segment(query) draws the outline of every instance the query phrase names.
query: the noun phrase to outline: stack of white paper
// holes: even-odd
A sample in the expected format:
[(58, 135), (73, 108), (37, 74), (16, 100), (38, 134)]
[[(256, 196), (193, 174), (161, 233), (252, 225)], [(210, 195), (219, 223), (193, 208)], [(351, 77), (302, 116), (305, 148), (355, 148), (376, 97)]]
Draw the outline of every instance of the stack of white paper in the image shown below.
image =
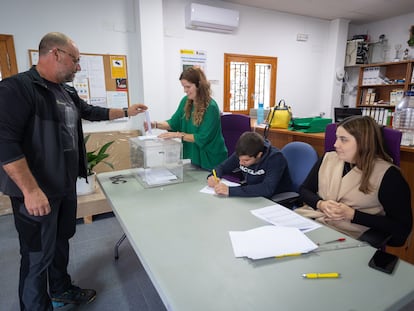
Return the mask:
[(294, 227), (306, 232), (313, 230), (317, 228), (321, 227), (321, 225), (310, 219), (306, 218), (283, 206), (279, 204), (274, 204), (274, 205), (250, 211), (252, 214), (261, 219), (274, 225), (279, 226)]
[(316, 249), (318, 246), (314, 243), (297, 228), (276, 226), (265, 226), (242, 232), (238, 231), (230, 231), (229, 233), (235, 257), (247, 257), (253, 259), (259, 259), (277, 256), (286, 256), (294, 254), (302, 254)]

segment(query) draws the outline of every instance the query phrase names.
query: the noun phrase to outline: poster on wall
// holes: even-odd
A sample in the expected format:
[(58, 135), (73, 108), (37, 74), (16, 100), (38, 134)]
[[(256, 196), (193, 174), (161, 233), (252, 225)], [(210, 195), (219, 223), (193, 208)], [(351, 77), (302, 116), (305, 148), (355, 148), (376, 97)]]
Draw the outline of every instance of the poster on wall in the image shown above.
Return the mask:
[[(75, 76), (73, 82), (68, 82), (68, 84), (74, 87), (77, 91), (80, 97), (89, 104), (109, 108), (129, 107), (127, 67), (127, 60), (125, 55), (89, 54), (81, 53), (79, 63), (76, 67), (78, 71)], [(39, 54), (37, 50), (29, 50), (30, 65), (36, 65), (39, 59)]]
[(111, 56), (110, 59), (111, 69), (111, 73), (112, 79), (118, 79), (123, 78), (125, 79), (127, 75), (126, 74), (127, 70), (126, 69), (126, 64), (125, 57), (123, 56)]
[(36, 50), (29, 50), (29, 55), (30, 63), (31, 67), (33, 65), (37, 65), (39, 57), (39, 52)]
[(206, 53), (205, 51), (195, 50), (186, 49), (182, 49), (180, 50), (182, 69), (183, 71), (189, 67), (195, 66), (200, 67), (206, 74)]
[(120, 108), (127, 107), (128, 105), (128, 97), (126, 92), (109, 91), (108, 93), (107, 91), (107, 102), (108, 108)]
[(90, 103), (89, 83), (89, 81), (87, 77), (83, 78), (78, 78), (74, 79), (73, 84), (74, 87), (77, 91), (80, 98), (81, 98), (88, 103)]
[[(79, 96), (89, 104), (105, 107), (107, 107), (107, 99), (105, 77), (103, 58), (103, 55), (91, 55), (81, 54), (79, 63), (81, 70), (77, 72), (73, 81), (68, 84), (74, 87), (77, 91)], [(30, 65), (34, 65), (38, 64), (39, 54), (37, 50), (29, 50)]]
[(103, 57), (99, 55), (82, 55), (80, 59), (80, 64), (81, 70), (77, 73), (73, 82), (73, 85), (78, 92), (81, 98), (85, 100), (87, 103), (92, 104), (92, 102), (100, 106), (107, 107), (106, 98), (106, 90), (104, 70)]

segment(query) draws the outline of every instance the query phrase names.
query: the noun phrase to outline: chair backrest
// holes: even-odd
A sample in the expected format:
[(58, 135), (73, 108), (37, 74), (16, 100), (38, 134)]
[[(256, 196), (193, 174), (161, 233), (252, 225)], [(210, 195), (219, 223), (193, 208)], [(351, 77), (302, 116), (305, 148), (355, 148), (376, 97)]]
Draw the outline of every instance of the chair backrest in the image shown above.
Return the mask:
[(292, 182), (292, 191), (298, 192), (300, 186), (306, 178), (314, 165), (318, 159), (318, 155), (316, 151), (310, 144), (303, 142), (297, 141), (287, 143), (281, 150), (287, 161), (290, 175)]
[(336, 123), (330, 123), (332, 124), (328, 124), (325, 130), (325, 137), (324, 146), (325, 152), (327, 152), (334, 151), (335, 149), (334, 145), (336, 141), (336, 127), (337, 129)]
[(221, 117), (221, 121), (222, 133), (224, 138), (225, 144), (228, 150), (228, 154), (229, 156), (234, 152), (236, 144), (239, 138), (243, 133), (247, 131), (251, 131), (250, 120), (250, 116), (246, 115), (238, 114), (222, 114)]
[[(402, 134), (400, 131), (390, 128), (386, 127), (382, 127), (382, 131), (386, 152), (392, 157), (394, 165), (400, 166), (400, 150)], [(326, 127), (325, 136), (325, 152), (333, 151), (335, 150), (334, 146), (336, 139), (336, 124), (332, 123)]]
[(401, 141), (402, 137), (402, 132), (399, 131), (391, 128), (384, 127), (382, 128), (383, 138), (385, 143), (385, 147), (387, 152), (392, 158), (395, 165), (400, 166)]

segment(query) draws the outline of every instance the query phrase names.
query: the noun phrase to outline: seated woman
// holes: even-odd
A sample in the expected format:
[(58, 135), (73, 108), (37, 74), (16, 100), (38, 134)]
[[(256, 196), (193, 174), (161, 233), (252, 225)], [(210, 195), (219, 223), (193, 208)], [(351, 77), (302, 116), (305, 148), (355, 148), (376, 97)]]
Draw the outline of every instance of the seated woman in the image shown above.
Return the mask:
[(387, 244), (391, 246), (400, 246), (404, 244), (412, 228), (412, 218), (410, 189), (399, 168), (392, 164), (392, 160), (385, 152), (380, 128), (372, 118), (367, 116), (354, 116), (345, 119), (337, 125), (335, 151), (326, 153), (322, 159), (317, 162), (300, 189), (300, 193), (306, 205), (295, 210), (302, 215), (313, 218), (320, 222), (332, 227), (353, 237), (358, 239), (368, 228), (392, 237)]

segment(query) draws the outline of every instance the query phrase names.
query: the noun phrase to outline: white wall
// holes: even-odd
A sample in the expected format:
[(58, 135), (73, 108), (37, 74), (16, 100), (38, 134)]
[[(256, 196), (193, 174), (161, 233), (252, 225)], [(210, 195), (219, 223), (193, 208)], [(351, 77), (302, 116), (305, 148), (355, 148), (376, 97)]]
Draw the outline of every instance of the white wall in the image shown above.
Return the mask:
[[(202, 3), (240, 10), (240, 26), (237, 32), (230, 35), (189, 30), (184, 28), (184, 8), (191, 0), (120, 0), (116, 1), (102, 0), (59, 2), (52, 0), (14, 0), (2, 3), (0, 13), (0, 33), (8, 33), (14, 36), (19, 71), (25, 70), (29, 67), (28, 49), (36, 49), (40, 38), (46, 33), (52, 31), (64, 32), (74, 39), (83, 53), (95, 53), (126, 54), (128, 59), (129, 92), (131, 102), (144, 102), (150, 106), (151, 116), (154, 120), (166, 119), (173, 113), (183, 95), (183, 91), (178, 79), (181, 72), (180, 49), (204, 50), (207, 54), (207, 75), (210, 80), (218, 80), (217, 84), (212, 85), (214, 97), (222, 108), (223, 99), (223, 54), (229, 53), (273, 56), (278, 57), (277, 100), (284, 98), (293, 109), (295, 116), (309, 116), (324, 112), (329, 116), (333, 107), (339, 105), (339, 90), (338, 83), (335, 79), (336, 68), (343, 63), (347, 31), (347, 21), (329, 21), (248, 7), (235, 5), (220, 1), (196, 1)], [(373, 24), (364, 25), (363, 32), (379, 29), (373, 36), (385, 33), (388, 37), (408, 40), (408, 29), (412, 22), (414, 13), (397, 19)], [(309, 40), (305, 42), (296, 42), (296, 36), (299, 32), (309, 34)], [(124, 122), (118, 122), (112, 127), (121, 128), (131, 126)], [(102, 127), (107, 130), (108, 124), (96, 126), (87, 125), (92, 131)]]
[[(240, 26), (237, 32), (233, 34), (221, 34), (190, 30), (184, 27), (184, 16), (185, 6), (189, 1), (183, 0), (164, 1), (165, 52), (166, 78), (171, 82), (167, 84), (167, 94), (169, 94), (169, 110), (167, 115), (173, 111), (183, 93), (178, 80), (180, 72), (179, 53), (180, 49), (190, 49), (207, 51), (207, 77), (211, 80), (219, 80), (218, 84), (212, 84), (213, 94), (221, 107), (223, 103), (223, 63), (224, 53), (228, 53), (273, 56), (278, 58), (276, 100), (283, 98), (292, 107), (295, 115), (300, 116), (318, 115), (321, 110), (329, 114), (331, 103), (327, 103), (329, 91), (321, 85), (331, 84), (331, 78), (324, 74), (326, 61), (329, 57), (332, 50), (328, 49), (329, 45), (330, 22), (323, 20), (298, 16), (289, 14), (243, 6), (227, 5), (227, 7), (240, 11)], [(309, 34), (309, 40), (305, 42), (296, 42), (296, 36), (299, 32)], [(224, 7), (226, 3), (218, 1), (209, 1), (204, 3)]]
[[(72, 38), (77, 44), (82, 53), (119, 54), (127, 55), (130, 101), (135, 102), (140, 102), (144, 100), (142, 89), (142, 82), (139, 43), (139, 33), (137, 26), (135, 0), (98, 0), (84, 1), (80, 0), (66, 1), (44, 0), (33, 1), (29, 0), (2, 1), (0, 12), (0, 33), (13, 35), (17, 59), (18, 71), (26, 71), (30, 66), (29, 62), (28, 49), (37, 49), (41, 37), (48, 32), (55, 31), (63, 32)], [(117, 122), (113, 125), (105, 122), (93, 127), (105, 127), (104, 131), (113, 128), (130, 128), (129, 124), (125, 122)]]

